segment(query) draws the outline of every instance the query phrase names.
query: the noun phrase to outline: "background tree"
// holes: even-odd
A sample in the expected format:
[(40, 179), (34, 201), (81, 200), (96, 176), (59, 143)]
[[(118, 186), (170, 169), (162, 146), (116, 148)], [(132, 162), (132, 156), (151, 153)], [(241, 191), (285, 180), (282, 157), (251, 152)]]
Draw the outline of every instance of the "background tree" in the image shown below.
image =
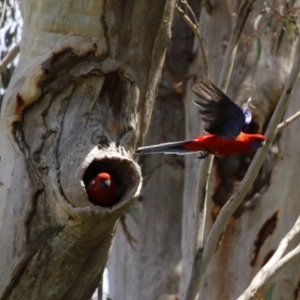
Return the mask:
[[(125, 295), (127, 299), (176, 299), (184, 296), (189, 284), (194, 257), (203, 240), (202, 233), (204, 227), (204, 246), (208, 235), (221, 209), (239, 185), (247, 170), (254, 154), (244, 154), (215, 158), (210, 179), (208, 198), (206, 213), (200, 204), (203, 194), (202, 174), (206, 163), (197, 161), (194, 155), (185, 157), (184, 175), (174, 172), (176, 166), (167, 176), (168, 162), (175, 158), (160, 156), (143, 158), (144, 175), (147, 179), (138, 216), (139, 224), (128, 221), (129, 229), (133, 235), (139, 237), (139, 245), (134, 252), (119, 232), (117, 236), (109, 262), (111, 296), (117, 300)], [(222, 80), (221, 85), (224, 90), (231, 76), (224, 76), (224, 72), (231, 73), (231, 60), (237, 48), (232, 43), (239, 33), (238, 28), (242, 34), (238, 37), (239, 49), (236, 56), (227, 94), (241, 105), (251, 94), (255, 107), (253, 121), (247, 130), (249, 132), (265, 132), (278, 101), (293, 93), (292, 99), (284, 118), (292, 115), (299, 110), (299, 106), (295, 100), (299, 86), (293, 87), (297, 72), (288, 80), (289, 73), (293, 64), (298, 29), (297, 21), (299, 6), (298, 1), (278, 1), (258, 2), (252, 5), (252, 1), (214, 1), (203, 1), (199, 20), (201, 33), (206, 49), (210, 78), (217, 83), (221, 72)], [(218, 249), (202, 278), (199, 299), (236, 299), (244, 291), (260, 268), (267, 262), (274, 253), (281, 239), (289, 232), (299, 215), (297, 169), (292, 167), (298, 164), (297, 152), (299, 140), (295, 134), (299, 125), (296, 121), (276, 137), (256, 180), (247, 194), (245, 199), (230, 219), (222, 236), (214, 236), (215, 240), (220, 241)], [(274, 299), (298, 299), (299, 269), (298, 264), (289, 264), (274, 277), (268, 279), (269, 285), (265, 287), (266, 281), (261, 280), (260, 290), (243, 299), (267, 297)], [(185, 77), (176, 77), (190, 79), (182, 96), (185, 106), (185, 140), (198, 136), (201, 129), (200, 117), (192, 101), (194, 96), (191, 91), (191, 85), (197, 76), (204, 77), (203, 70), (198, 71), (202, 60), (199, 54), (192, 62), (189, 71)], [(177, 129), (166, 131), (169, 122), (160, 122), (162, 115), (171, 114), (171, 108), (165, 109), (166, 102), (159, 97), (156, 107), (161, 110), (153, 115), (152, 126), (146, 144), (178, 140), (183, 138), (173, 136)], [(293, 235), (292, 242), (280, 254), (279, 258), (292, 249), (299, 241), (298, 230)], [(182, 210), (174, 214), (173, 208), (180, 206), (181, 199), (179, 190), (184, 179)], [(241, 16), (242, 21), (240, 25), (237, 17), (244, 6), (246, 14)], [(169, 51), (177, 51), (178, 43), (174, 43)], [(181, 249), (179, 249), (179, 225), (181, 225)], [(174, 123), (178, 126), (176, 110), (173, 116)], [(281, 112), (285, 110), (285, 105), (280, 105)], [(162, 87), (167, 86), (166, 81), (162, 80)], [(175, 70), (176, 62), (170, 64)], [(293, 66), (297, 67), (297, 56)], [(177, 160), (177, 169), (180, 165), (180, 160)], [(167, 132), (166, 136), (161, 137), (163, 132)], [(287, 82), (291, 85), (284, 88)], [(129, 263), (123, 265), (123, 260)], [(160, 166), (162, 159), (165, 163)]]
[[(139, 171), (129, 155), (137, 142), (141, 144), (147, 128), (174, 7), (159, 3), (127, 2), (122, 6), (120, 2), (79, 4), (29, 1), (23, 5), (24, 25), (21, 60), (6, 94), (1, 114), (0, 165), (1, 222), (1, 268), (8, 276), (1, 278), (1, 298), (85, 299), (89, 297), (99, 282), (117, 219), (128, 207), (139, 182)], [(199, 163), (193, 156), (185, 158), (156, 156), (140, 158), (144, 176), (144, 188), (137, 209), (130, 208), (130, 214), (125, 223), (133, 237), (138, 238), (139, 245), (133, 243), (136, 252), (130, 246), (122, 231), (118, 232), (110, 263), (110, 270), (112, 297), (118, 299), (175, 299), (184, 295), (188, 286), (193, 260), (203, 241), (202, 234), (205, 212), (199, 204), (203, 198), (203, 181), (200, 175), (206, 167), (205, 162)], [(272, 261), (284, 266), (289, 257), (284, 256), (298, 241), (298, 222), (270, 260), (280, 240), (290, 229), (299, 214), (297, 176), (297, 122), (278, 135), (273, 144), (257, 180), (226, 228), (218, 250), (202, 279), (200, 298), (221, 299), (235, 299), (244, 291), (256, 272), (269, 260), (262, 273), (263, 277), (268, 279), (274, 268), (266, 269)], [(238, 40), (240, 44), (228, 92), (238, 103), (242, 103), (251, 93), (257, 107), (254, 119), (248, 131), (264, 132), (287, 80), (293, 61), (298, 26), (297, 19), (299, 3), (295, 1), (267, 1), (264, 7), (261, 2), (256, 3), (251, 14), (242, 17), (246, 24), (243, 34)], [(184, 119), (187, 139), (198, 135), (201, 129), (200, 118), (193, 104), (190, 86), (197, 76), (203, 77), (200, 60), (192, 43), (193, 36), (190, 29), (177, 17), (173, 26), (173, 40), (165, 62), (165, 70), (154, 113), (147, 144), (183, 139)], [(219, 75), (221, 68), (229, 74), (231, 60), (224, 57), (226, 48), (229, 55), (235, 52), (230, 36), (234, 37), (239, 7), (252, 6), (252, 1), (203, 1), (200, 19), (203, 23), (200, 28), (208, 55), (210, 77), (216, 82), (223, 76), (228, 81), (230, 76)], [(225, 203), (242, 179), (252, 157), (247, 155), (215, 158), (210, 182), (205, 231), (206, 237)], [(88, 205), (83, 179), (86, 169), (91, 176), (103, 168), (116, 173), (122, 179), (120, 203), (111, 211)], [(266, 280), (256, 279), (240, 299), (263, 296), (276, 299), (293, 299), (298, 297), (298, 264), (289, 264), (264, 288)], [(293, 98), (285, 116), (291, 115), (299, 109)], [(190, 1), (197, 17), (200, 10), (200, 3)], [(288, 255), (296, 260), (300, 255), (297, 247)], [(293, 88), (293, 83), (284, 93), (289, 95)], [(227, 82), (219, 84), (226, 90)], [(190, 71), (185, 73), (190, 62)]]
[[(5, 94), (1, 108), (0, 131), (0, 271), (5, 275), (0, 277), (0, 299), (89, 299), (99, 283), (107, 258), (118, 218), (126, 211), (138, 189), (140, 182), (140, 171), (131, 154), (137, 144), (141, 144), (146, 134), (167, 45), (169, 41), (171, 21), (174, 11), (174, 1), (66, 1), (29, 0), (21, 3), (23, 26), (19, 61)], [(88, 201), (85, 186), (91, 178), (101, 171), (107, 171), (115, 176), (119, 202), (111, 208), (96, 207)]]

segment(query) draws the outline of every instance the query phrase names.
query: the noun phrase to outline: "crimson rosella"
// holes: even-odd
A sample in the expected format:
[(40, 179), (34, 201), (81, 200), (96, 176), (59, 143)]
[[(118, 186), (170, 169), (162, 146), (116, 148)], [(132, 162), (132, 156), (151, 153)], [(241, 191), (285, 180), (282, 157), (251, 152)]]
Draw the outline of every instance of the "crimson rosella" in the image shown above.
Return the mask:
[(141, 147), (134, 153), (141, 154), (160, 153), (184, 155), (200, 152), (199, 158), (206, 158), (208, 154), (221, 155), (228, 155), (238, 153), (246, 152), (260, 148), (265, 143), (265, 137), (260, 134), (247, 134), (242, 132), (243, 127), (251, 122), (252, 115), (249, 106), (250, 100), (241, 108), (233, 102), (215, 85), (207, 79), (205, 80), (200, 80), (193, 85), (193, 90), (201, 99), (194, 102), (200, 109), (201, 116), (203, 121), (204, 129), (207, 133), (190, 140), (178, 142), (168, 143), (145, 147)]
[(114, 182), (111, 178), (110, 174), (103, 172), (99, 173), (97, 176), (91, 179), (88, 183), (87, 188), (87, 192), (89, 199), (93, 204), (105, 207), (108, 207), (113, 205), (115, 201), (115, 196), (116, 190), (115, 192), (116, 187)]

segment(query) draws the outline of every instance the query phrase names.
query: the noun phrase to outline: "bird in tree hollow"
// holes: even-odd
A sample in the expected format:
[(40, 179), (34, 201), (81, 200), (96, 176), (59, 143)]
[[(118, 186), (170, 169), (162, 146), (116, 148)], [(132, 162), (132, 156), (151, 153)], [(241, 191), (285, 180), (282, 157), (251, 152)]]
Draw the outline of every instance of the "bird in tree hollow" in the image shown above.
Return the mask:
[(244, 104), (242, 108), (237, 105), (213, 83), (208, 79), (197, 81), (192, 88), (195, 93), (201, 98), (193, 102), (199, 107), (204, 129), (207, 133), (191, 140), (161, 144), (152, 146), (141, 147), (134, 153), (141, 154), (146, 154), (159, 153), (185, 155), (186, 154), (199, 153), (198, 159), (206, 158), (209, 154), (220, 155), (228, 155), (256, 150), (264, 145), (265, 137), (260, 134), (247, 134), (242, 132), (243, 128), (251, 122), (252, 115), (249, 107), (251, 98)]
[(91, 179), (88, 183), (87, 188), (86, 188), (89, 199), (93, 204), (98, 205), (104, 207), (108, 207), (113, 205), (115, 201), (116, 187), (115, 183), (114, 182), (111, 178), (110, 174), (103, 172), (101, 172)]

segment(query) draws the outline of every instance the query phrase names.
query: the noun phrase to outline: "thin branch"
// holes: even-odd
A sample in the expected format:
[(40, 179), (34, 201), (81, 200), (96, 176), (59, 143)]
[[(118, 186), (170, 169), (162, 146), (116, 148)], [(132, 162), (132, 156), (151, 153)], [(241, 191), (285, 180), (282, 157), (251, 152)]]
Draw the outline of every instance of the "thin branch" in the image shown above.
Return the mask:
[(208, 184), (213, 162), (213, 155), (211, 155), (203, 161), (198, 170), (199, 174), (198, 173), (199, 182), (197, 186), (198, 188), (197, 202), (196, 213), (196, 227), (197, 225), (196, 232), (196, 251), (202, 253), (202, 249), (204, 245), (204, 234), (206, 214), (206, 208), (208, 188)]
[(125, 219), (125, 215), (124, 215), (120, 218), (121, 226), (121, 227), (126, 238), (128, 242), (132, 248), (132, 249), (136, 251), (136, 248), (134, 247), (134, 243), (138, 245), (139, 244), (138, 242), (130, 232), (127, 227), (126, 221)]
[(194, 23), (198, 29), (199, 26), (198, 21), (192, 9), (186, 0), (180, 0), (180, 4), (181, 3), (185, 5), (192, 16), (194, 20)]
[(276, 134), (278, 134), (280, 132), (286, 127), (296, 120), (300, 117), (300, 111), (299, 111), (293, 115), (278, 125), (276, 130)]
[(299, 215), (294, 225), (287, 235), (282, 239), (277, 249), (273, 255), (265, 265), (263, 268), (264, 269), (268, 269), (282, 258), (284, 254), (288, 247), (291, 243), (300, 233), (300, 215)]
[(201, 54), (203, 67), (204, 73), (206, 78), (210, 77), (208, 75), (208, 67), (206, 55), (204, 46), (203, 41), (198, 31), (198, 26), (194, 23), (191, 20), (184, 12), (179, 6), (176, 6), (175, 10), (183, 20), (187, 23), (194, 33), (197, 39), (199, 46)]
[(14, 60), (20, 51), (20, 42), (19, 42), (15, 45), (14, 45), (6, 55), (0, 62), (0, 74), (6, 67), (6, 66)]
[[(196, 238), (196, 255), (194, 259), (190, 281), (185, 297), (186, 300), (196, 299), (199, 293), (203, 274), (206, 268), (217, 248), (218, 243), (221, 233), (214, 236), (213, 243), (215, 242), (215, 249), (210, 251), (210, 245), (206, 244), (203, 249), (203, 237), (205, 217), (206, 211), (207, 195), (209, 176), (210, 176), (214, 155), (209, 155), (207, 159), (202, 162), (199, 169), (199, 175), (200, 181), (198, 185), (199, 193), (197, 203), (197, 210), (195, 214), (197, 218), (196, 225), (199, 226), (196, 230), (197, 235)], [(232, 71), (233, 63), (235, 58), (237, 47), (248, 17), (251, 11), (254, 0), (252, 0), (243, 2), (239, 11), (235, 28), (232, 34), (226, 51), (221, 73), (219, 80), (218, 85), (224, 92), (226, 92), (228, 84)], [(228, 217), (223, 225), (223, 229), (224, 229), (229, 219)], [(201, 256), (205, 251), (205, 256)]]
[(248, 288), (237, 300), (246, 300), (255, 299), (255, 297), (258, 291), (268, 283), (279, 271), (289, 263), (293, 262), (294, 261), (300, 257), (300, 243), (296, 248), (291, 251), (278, 261), (271, 267), (267, 269), (263, 268), (255, 277), (251, 284)]
[(239, 42), (247, 20), (249, 15), (252, 10), (253, 3), (257, 0), (246, 0), (241, 6), (238, 13), (236, 24), (235, 28), (229, 42), (225, 55), (224, 62), (222, 66), (221, 74), (219, 80), (219, 86), (223, 91), (227, 91), (228, 84), (230, 79), (235, 58)]
[(238, 189), (224, 206), (217, 217), (212, 229), (208, 237), (203, 253), (200, 274), (203, 274), (211, 259), (218, 247), (219, 239), (222, 234), (229, 219), (240, 204), (250, 189), (258, 174), (259, 170), (276, 135), (276, 129), (289, 103), (291, 94), (299, 75), (300, 69), (300, 39), (299, 37), (296, 45), (294, 62), (289, 76), (284, 89), (268, 126), (266, 133), (266, 145), (257, 152), (247, 172)]
[(300, 233), (300, 215), (299, 215), (294, 225), (287, 235), (283, 238), (278, 247), (276, 251), (268, 262), (257, 274), (254, 278), (249, 286), (237, 300), (246, 300), (250, 299), (262, 288), (269, 282), (271, 278), (275, 276), (281, 269), (282, 267), (291, 262), (291, 260), (295, 258), (294, 256), (299, 254), (299, 246), (289, 253), (283, 257), (284, 254), (288, 247), (291, 243)]

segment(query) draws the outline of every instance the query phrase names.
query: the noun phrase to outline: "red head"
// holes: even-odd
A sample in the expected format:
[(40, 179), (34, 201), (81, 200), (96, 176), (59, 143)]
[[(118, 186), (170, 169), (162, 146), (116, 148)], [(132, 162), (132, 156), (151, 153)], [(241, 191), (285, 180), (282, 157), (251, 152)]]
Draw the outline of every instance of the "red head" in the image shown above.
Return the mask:
[(111, 178), (110, 174), (103, 172), (104, 173), (100, 173), (95, 177), (90, 180), (87, 187), (87, 191), (90, 201), (95, 204), (102, 206), (109, 206), (113, 205), (115, 193), (115, 185)]

